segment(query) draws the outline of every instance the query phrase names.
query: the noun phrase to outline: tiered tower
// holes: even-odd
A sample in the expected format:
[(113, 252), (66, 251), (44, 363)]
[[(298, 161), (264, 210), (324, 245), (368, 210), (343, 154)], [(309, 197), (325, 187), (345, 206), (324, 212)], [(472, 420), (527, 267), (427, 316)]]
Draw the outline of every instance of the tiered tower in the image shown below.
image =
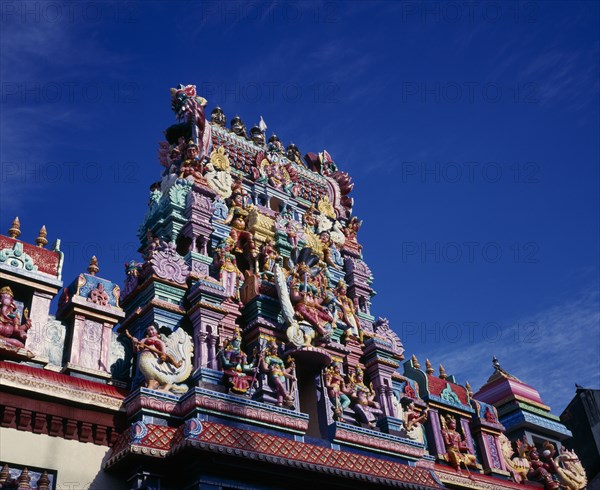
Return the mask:
[[(193, 85), (171, 89), (171, 104), (179, 122), (169, 127), (159, 147), (160, 179), (151, 185), (148, 210), (138, 230), (141, 259), (128, 262), (124, 287), (99, 276), (98, 258), (62, 293), (56, 318), (48, 317), (50, 299), (59, 292), (62, 255), (58, 248), (44, 250), (46, 229), (41, 230), (35, 247), (18, 240), (19, 224), (16, 219), (7, 237), (0, 237), (2, 313), (0, 320), (0, 355), (11, 362), (0, 361), (0, 381), (12, 383), (2, 399), (2, 436), (13, 442), (26, 431), (39, 436), (40, 450), (27, 455), (15, 450), (4, 479), (26, 478), (33, 466), (39, 481), (60, 482), (65, 474), (71, 477), (72, 468), (52, 468), (40, 453), (51, 444), (57, 461), (68, 461), (75, 450), (85, 456), (87, 474), (105, 488), (153, 489), (166, 488), (304, 488), (318, 478), (320, 487), (362, 488), (367, 484), (400, 488), (522, 488), (527, 479), (542, 481), (549, 490), (568, 477), (560, 456), (548, 447), (541, 460), (533, 440), (521, 442), (520, 467), (504, 427), (512, 420), (490, 395), (495, 378), (475, 396), (440, 365), (437, 376), (428, 360), (422, 368), (415, 356), (404, 361), (404, 346), (386, 318), (372, 314), (373, 278), (357, 236), (362, 223), (353, 213), (352, 180), (325, 150), (303, 156), (294, 144), (284, 147), (277, 135), (266, 136), (264, 122), (249, 130), (237, 115), (227, 128), (226, 116), (218, 106), (206, 117), (206, 100), (197, 95)], [(58, 332), (54, 341), (40, 331)]]

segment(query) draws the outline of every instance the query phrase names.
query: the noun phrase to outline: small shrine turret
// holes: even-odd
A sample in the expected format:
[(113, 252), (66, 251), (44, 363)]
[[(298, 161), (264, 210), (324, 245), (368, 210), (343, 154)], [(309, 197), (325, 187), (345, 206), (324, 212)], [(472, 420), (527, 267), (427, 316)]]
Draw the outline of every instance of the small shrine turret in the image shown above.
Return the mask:
[(98, 276), (99, 268), (98, 259), (94, 256), (90, 261), (87, 272), (81, 274), (61, 293), (56, 318), (67, 325), (67, 334), (65, 348), (65, 371), (89, 377), (109, 380), (116, 372), (113, 365), (116, 361), (113, 356), (113, 351), (122, 349), (117, 340), (117, 334), (112, 330), (125, 315), (119, 304), (120, 288), (116, 283)]
[(550, 407), (544, 404), (538, 391), (502, 368), (498, 359), (494, 356), (492, 362), (494, 371), (487, 381), (474, 396), (478, 400), (494, 406), (499, 416), (499, 421), (505, 428), (506, 437), (511, 440), (524, 440), (528, 443), (541, 448), (544, 442), (549, 441), (556, 445), (557, 450), (561, 449), (563, 443), (571, 436), (571, 432), (562, 424), (559, 417), (552, 414)]
[(62, 286), (61, 274), (63, 263), (63, 254), (60, 250), (60, 240), (56, 240), (55, 244), (49, 249), (45, 248), (48, 242), (46, 227), (42, 226), (35, 241), (35, 246), (19, 239), (21, 232), (21, 224), (18, 217), (13, 220), (7, 236), (0, 234), (0, 353), (9, 357), (22, 358), (35, 358), (43, 364), (47, 364), (53, 355), (54, 328), (49, 323), (50, 303)]

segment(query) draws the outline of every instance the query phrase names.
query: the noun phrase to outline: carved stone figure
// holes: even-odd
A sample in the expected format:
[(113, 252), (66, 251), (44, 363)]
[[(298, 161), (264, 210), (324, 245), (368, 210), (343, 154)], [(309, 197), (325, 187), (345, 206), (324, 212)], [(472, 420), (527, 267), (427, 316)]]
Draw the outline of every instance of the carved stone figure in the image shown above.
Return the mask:
[(530, 467), (530, 463), (526, 456), (528, 445), (519, 439), (516, 444), (518, 452), (518, 456), (513, 457), (515, 453), (512, 447), (511, 441), (502, 433), (499, 438), (502, 454), (507, 467), (511, 473), (515, 482), (517, 483), (521, 483), (527, 480), (527, 474)]
[(351, 388), (347, 387), (345, 383), (344, 378), (341, 372), (341, 362), (334, 362), (330, 367), (325, 370), (324, 381), (324, 385), (327, 391), (328, 396), (333, 406), (334, 416), (334, 420), (343, 421), (343, 411), (352, 403), (348, 395), (352, 393)]
[(202, 177), (203, 167), (201, 160), (198, 159), (199, 151), (198, 147), (191, 139), (186, 146), (185, 154), (185, 158), (181, 164), (179, 177), (185, 179), (191, 180), (198, 183), (204, 182), (204, 178)]
[(294, 408), (294, 400), (291, 394), (291, 389), (286, 388), (286, 379), (295, 382), (296, 378), (294, 374), (295, 368), (294, 358), (290, 358), (288, 367), (286, 367), (284, 361), (278, 356), (278, 347), (276, 342), (273, 341), (268, 344), (266, 355), (261, 358), (261, 368), (264, 373), (267, 373), (269, 383), (277, 395), (277, 406), (285, 405), (289, 408)]
[(243, 253), (248, 260), (251, 265), (257, 255), (254, 238), (250, 232), (246, 231), (249, 214), (254, 206), (244, 204), (244, 199), (247, 193), (242, 187), (239, 180), (234, 186), (228, 215), (223, 224), (230, 224), (231, 228), (230, 235), (234, 242), (234, 251), (237, 253)]
[(353, 300), (347, 296), (347, 284), (342, 280), (340, 280), (337, 285), (334, 293), (338, 302), (342, 314), (342, 318), (348, 327), (345, 333), (348, 336), (353, 336), (363, 342), (362, 330), (360, 327), (360, 321), (357, 315)]
[(149, 326), (146, 330), (144, 339), (138, 340), (125, 331), (133, 344), (134, 351), (138, 353), (138, 368), (145, 380), (146, 388), (162, 391), (168, 391), (178, 394), (186, 392), (189, 388), (181, 383), (188, 378), (191, 372), (192, 366), (191, 362), (193, 349), (193, 345), (190, 337), (184, 330), (180, 328), (167, 337), (159, 333), (154, 324)]
[(354, 410), (360, 423), (365, 424), (372, 428), (376, 427), (377, 423), (377, 419), (383, 415), (380, 405), (375, 399), (375, 393), (372, 386), (368, 387), (364, 382), (364, 374), (360, 366), (350, 378), (351, 402)]
[(300, 242), (305, 242), (306, 238), (302, 226), (295, 220), (291, 211), (286, 208), (275, 218), (275, 229), (286, 236), (288, 242), (293, 248), (297, 248)]
[(245, 352), (241, 349), (241, 337), (239, 329), (236, 327), (233, 338), (225, 342), (224, 347), (221, 352), (221, 363), (224, 373), (226, 383), (230, 391), (237, 394), (247, 394), (250, 389), (255, 371), (255, 366), (248, 363), (247, 356)]
[(560, 486), (559, 482), (554, 479), (552, 473), (556, 471), (556, 466), (554, 462), (550, 457), (550, 463), (546, 463), (541, 460), (538, 452), (535, 446), (530, 446), (528, 449), (527, 457), (529, 461), (530, 467), (527, 474), (528, 479), (541, 483), (544, 487), (544, 490), (558, 490)]
[(402, 436), (418, 442), (423, 443), (424, 439), (422, 423), (426, 421), (428, 416), (428, 407), (421, 413), (415, 409), (414, 401), (407, 397), (403, 397), (400, 402), (402, 409), (402, 415), (403, 425)]
[(216, 252), (215, 261), (215, 265), (218, 269), (219, 273), (219, 278), (223, 286), (228, 297), (234, 298), (238, 298), (238, 290), (239, 282), (243, 277), (241, 272), (237, 266), (237, 260), (233, 250), (235, 242), (230, 236), (221, 243)]
[(444, 457), (447, 462), (459, 472), (461, 465), (467, 467), (477, 468), (477, 461), (475, 455), (472, 454), (463, 437), (456, 429), (457, 425), (456, 420), (452, 415), (441, 417), (442, 425), (442, 436), (446, 451)]
[(275, 242), (272, 240), (267, 240), (261, 247), (259, 256), (260, 262), (260, 270), (262, 274), (263, 278), (270, 278), (275, 264), (280, 258), (279, 254), (275, 248)]
[(221, 146), (211, 152), (210, 157), (210, 161), (206, 164), (204, 177), (208, 183), (209, 187), (219, 194), (223, 198), (228, 198), (232, 192), (232, 179), (230, 171), (230, 164), (224, 148)]
[(257, 156), (257, 163), (260, 175), (258, 182), (267, 182), (275, 188), (290, 193), (294, 184), (286, 167), (282, 162), (279, 148), (273, 142), (269, 142), (267, 152), (259, 152)]
[[(283, 295), (293, 308), (295, 320), (307, 322), (319, 335), (322, 342), (329, 342), (334, 319), (329, 309), (324, 305), (329, 299), (327, 293), (327, 280), (320, 267), (314, 267), (318, 262), (318, 257), (312, 254), (310, 248), (305, 248), (298, 253), (297, 249), (293, 250), (289, 260), (293, 267), (288, 281), (290, 289), (278, 287), (278, 291), (281, 301)], [(288, 336), (293, 343), (297, 343), (297, 333), (288, 331)], [(293, 324), (287, 317), (288, 325)], [(287, 309), (283, 308), (284, 315)]]
[(0, 289), (0, 345), (4, 344), (17, 349), (24, 348), (25, 341), (27, 338), (27, 332), (31, 327), (31, 321), (28, 316), (28, 310), (26, 309), (22, 312), (25, 319), (25, 323), (21, 324), (21, 320), (18, 313), (18, 309), (14, 299), (14, 295), (10, 287), (7, 286)]

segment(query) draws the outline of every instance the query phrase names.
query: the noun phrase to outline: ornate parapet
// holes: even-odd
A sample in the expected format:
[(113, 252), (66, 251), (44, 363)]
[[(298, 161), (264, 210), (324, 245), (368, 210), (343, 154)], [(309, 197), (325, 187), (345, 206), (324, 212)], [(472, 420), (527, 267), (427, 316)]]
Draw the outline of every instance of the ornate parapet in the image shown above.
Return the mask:
[(345, 445), (369, 450), (395, 456), (399, 456), (413, 461), (422, 458), (426, 453), (424, 444), (394, 435), (363, 428), (336, 421), (331, 428), (331, 435), (332, 441), (341, 445)]

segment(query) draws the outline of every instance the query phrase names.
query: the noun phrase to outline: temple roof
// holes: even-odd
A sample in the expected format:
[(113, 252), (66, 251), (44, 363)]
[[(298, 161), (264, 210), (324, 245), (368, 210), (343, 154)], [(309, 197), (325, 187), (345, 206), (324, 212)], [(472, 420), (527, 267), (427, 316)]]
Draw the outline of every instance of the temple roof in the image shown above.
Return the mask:
[(501, 367), (498, 360), (495, 356), (492, 361), (494, 371), (487, 381), (474, 396), (477, 399), (496, 406), (503, 405), (511, 401), (520, 401), (532, 404), (546, 411), (550, 411), (550, 407), (544, 404), (538, 391), (534, 388), (509, 373)]

